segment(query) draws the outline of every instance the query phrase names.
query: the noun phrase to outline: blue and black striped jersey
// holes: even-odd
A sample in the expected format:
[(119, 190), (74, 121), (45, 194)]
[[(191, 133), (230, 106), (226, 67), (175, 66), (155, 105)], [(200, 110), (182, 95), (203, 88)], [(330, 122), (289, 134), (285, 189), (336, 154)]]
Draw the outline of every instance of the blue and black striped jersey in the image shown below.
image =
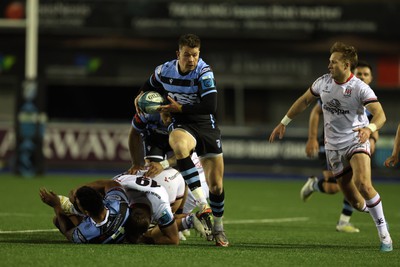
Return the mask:
[[(213, 72), (210, 66), (205, 63), (202, 59), (199, 59), (196, 69), (186, 74), (179, 73), (178, 60), (174, 59), (156, 67), (155, 71), (150, 78), (150, 84), (153, 88), (165, 90), (166, 94), (178, 102), (183, 105), (190, 106), (201, 105), (201, 102), (204, 97), (217, 93), (216, 84)], [(172, 114), (175, 123), (180, 123), (206, 123), (215, 122), (215, 118), (216, 105), (211, 113), (199, 112), (185, 112), (177, 114)]]
[(124, 239), (125, 236), (124, 225), (129, 215), (129, 202), (125, 190), (121, 187), (116, 187), (109, 190), (102, 201), (107, 209), (107, 216), (105, 221), (99, 224), (95, 223), (90, 217), (86, 216), (76, 228), (73, 233), (72, 241), (75, 243), (89, 243), (102, 244), (121, 243)]

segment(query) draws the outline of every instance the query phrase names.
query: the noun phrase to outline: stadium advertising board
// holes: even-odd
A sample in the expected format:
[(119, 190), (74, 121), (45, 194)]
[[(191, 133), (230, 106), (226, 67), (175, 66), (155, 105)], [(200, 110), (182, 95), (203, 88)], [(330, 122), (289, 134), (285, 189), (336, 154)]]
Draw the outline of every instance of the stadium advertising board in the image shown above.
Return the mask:
[[(111, 125), (97, 124), (55, 124), (49, 123), (46, 129), (43, 141), (43, 153), (46, 160), (46, 165), (48, 169), (55, 169), (59, 168), (68, 169), (103, 169), (128, 168), (130, 161), (130, 157), (127, 139), (128, 139), (129, 125), (109, 124)], [(273, 144), (269, 144), (264, 136), (254, 137), (250, 139), (246, 136), (233, 136), (225, 135), (223, 140), (224, 152), (224, 156), (226, 164), (230, 164), (259, 165), (271, 164), (281, 161), (290, 160), (291, 165), (303, 165), (309, 162), (304, 153), (305, 139), (289, 139), (285, 142), (278, 142)], [(13, 155), (15, 147), (15, 137), (14, 130), (10, 127), (0, 127), (0, 156), (1, 168), (7, 168), (12, 165)]]
[(41, 0), (40, 5), (40, 25), (44, 30), (59, 29), (77, 29), (83, 33), (111, 30), (118, 30), (125, 33), (131, 33), (137, 36), (146, 36), (157, 37), (175, 34), (177, 30), (184, 32), (193, 30), (205, 37), (237, 38), (238, 35), (244, 38), (293, 39), (308, 39), (335, 33), (348, 33), (362, 35), (384, 36), (392, 38), (400, 38), (400, 33), (391, 31), (391, 27), (394, 23), (400, 7), (400, 3), (364, 3), (360, 5), (357, 1), (347, 2), (302, 3), (298, 0), (291, 3), (267, 3), (260, 1), (209, 1), (205, 2), (197, 1), (109, 1), (81, 1), (77, 0), (61, 1)]
[[(50, 123), (47, 127), (43, 142), (43, 154), (45, 158), (45, 165), (47, 170), (96, 170), (119, 171), (127, 169), (130, 164), (130, 157), (127, 139), (130, 125), (116, 124), (56, 124)], [(234, 135), (224, 134), (223, 139), (224, 159), (228, 171), (229, 166), (249, 166), (266, 168), (278, 165), (293, 167), (312, 167), (319, 166), (317, 161), (308, 159), (305, 154), (305, 138), (285, 138), (285, 140), (270, 144), (265, 136), (256, 136)], [(0, 170), (12, 169), (15, 146), (15, 138), (14, 129), (10, 126), (0, 125)], [(382, 144), (377, 150), (375, 158), (376, 166), (382, 167), (382, 162), (391, 152), (393, 137), (382, 138)]]

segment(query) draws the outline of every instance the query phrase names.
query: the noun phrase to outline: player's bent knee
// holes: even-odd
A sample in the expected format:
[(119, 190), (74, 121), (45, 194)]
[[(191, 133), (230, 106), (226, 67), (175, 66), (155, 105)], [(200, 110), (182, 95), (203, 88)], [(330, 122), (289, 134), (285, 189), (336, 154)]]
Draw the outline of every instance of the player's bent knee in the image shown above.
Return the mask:
[(364, 204), (365, 203), (356, 202), (354, 203), (350, 203), (354, 209), (359, 210), (357, 211), (363, 212)]
[(218, 195), (222, 194), (223, 190), (223, 186), (221, 185), (217, 185), (218, 184), (214, 185), (207, 185), (209, 186), (209, 190), (212, 194), (217, 195)]

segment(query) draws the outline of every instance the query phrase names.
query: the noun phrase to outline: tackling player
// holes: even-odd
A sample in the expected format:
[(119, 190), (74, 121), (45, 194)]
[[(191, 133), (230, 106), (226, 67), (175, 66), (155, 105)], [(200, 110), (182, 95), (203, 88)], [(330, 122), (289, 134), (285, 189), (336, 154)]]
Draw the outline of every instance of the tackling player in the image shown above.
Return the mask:
[[(139, 172), (135, 175), (124, 173), (116, 176), (111, 180), (98, 180), (85, 185), (85, 187), (92, 189), (100, 195), (104, 195), (106, 193), (105, 189), (111, 185), (116, 184), (123, 187), (127, 193), (130, 210), (130, 215), (125, 225), (125, 231), (127, 240), (132, 243), (171, 244), (179, 244), (179, 239), (176, 228), (182, 231), (193, 228), (203, 237), (205, 236), (203, 225), (197, 218), (195, 214), (191, 214), (174, 215), (171, 208), (170, 199), (176, 199), (178, 192), (171, 190), (167, 191), (165, 187), (160, 185), (152, 179), (144, 177), (143, 173)], [(64, 214), (85, 216), (77, 208), (76, 202), (78, 190), (71, 190), (70, 195), (70, 200), (62, 196), (58, 196), (62, 201), (62, 209)], [(181, 175), (175, 170), (171, 169), (170, 171), (163, 171), (159, 176), (160, 179), (167, 180), (171, 182)], [(100, 204), (92, 202), (91, 205), (95, 206)], [(149, 227), (154, 224), (157, 227)]]

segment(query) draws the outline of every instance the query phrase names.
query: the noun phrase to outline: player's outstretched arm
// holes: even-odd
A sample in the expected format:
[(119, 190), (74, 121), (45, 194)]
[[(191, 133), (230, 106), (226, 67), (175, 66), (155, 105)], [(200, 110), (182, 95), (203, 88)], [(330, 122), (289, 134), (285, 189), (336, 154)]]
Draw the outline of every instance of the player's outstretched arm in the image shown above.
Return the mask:
[(175, 222), (170, 225), (166, 227), (159, 228), (159, 226), (154, 227), (151, 231), (148, 231), (140, 238), (139, 243), (153, 244), (164, 245), (177, 245), (179, 244), (179, 240), (178, 227), (175, 220)]
[(128, 143), (130, 155), (131, 157), (132, 165), (128, 171), (129, 174), (136, 174), (138, 170), (142, 169), (143, 167), (143, 160), (144, 156), (142, 143), (142, 139), (138, 131), (132, 126), (131, 126), (128, 138)]
[[(121, 187), (121, 185), (117, 182), (113, 180), (107, 179), (101, 179), (86, 184), (82, 186), (87, 186), (92, 188), (98, 192), (104, 197), (107, 192), (112, 188), (117, 187)], [(77, 189), (78, 188), (71, 190), (70, 196), (70, 200), (73, 199), (75, 199), (75, 193)], [(81, 186), (77, 187), (80, 188)], [(73, 204), (74, 202), (71, 201)]]
[(311, 103), (315, 102), (315, 98), (310, 89), (308, 89), (305, 93), (294, 102), (285, 116), (281, 121), (274, 129), (269, 138), (269, 142), (271, 143), (275, 140), (276, 136), (279, 136), (279, 139), (282, 139), (284, 135), (286, 128), (286, 127), (291, 121), (294, 118), (299, 114), (305, 110)]
[(284, 135), (286, 130), (286, 126), (281, 123), (279, 123), (274, 129), (271, 134), (269, 138), (269, 142), (271, 143), (274, 142), (274, 141), (277, 135), (280, 138), (278, 139), (282, 139)]

